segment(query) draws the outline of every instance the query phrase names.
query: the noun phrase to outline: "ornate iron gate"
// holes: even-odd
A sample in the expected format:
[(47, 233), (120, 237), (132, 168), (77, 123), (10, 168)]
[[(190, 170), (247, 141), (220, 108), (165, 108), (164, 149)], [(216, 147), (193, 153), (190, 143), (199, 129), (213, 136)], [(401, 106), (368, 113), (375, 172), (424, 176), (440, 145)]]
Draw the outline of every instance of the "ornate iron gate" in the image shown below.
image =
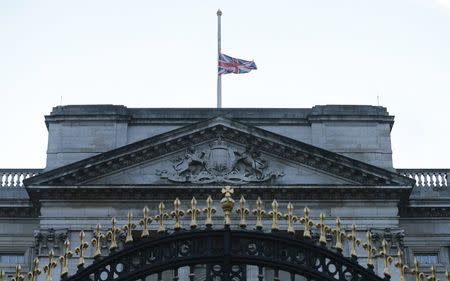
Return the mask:
[(75, 275), (68, 277), (65, 281), (134, 281), (165, 280), (193, 281), (200, 280), (213, 281), (267, 280), (292, 281), (296, 280), (321, 281), (347, 280), (352, 281), (379, 281), (383, 280), (372, 271), (361, 266), (355, 261), (309, 240), (298, 239), (284, 232), (265, 233), (261, 231), (233, 230), (228, 227), (220, 230), (207, 229), (201, 230), (181, 231), (171, 234), (163, 234), (151, 239), (146, 239), (128, 244), (122, 249), (103, 258), (99, 258), (92, 264), (85, 268), (81, 268)]

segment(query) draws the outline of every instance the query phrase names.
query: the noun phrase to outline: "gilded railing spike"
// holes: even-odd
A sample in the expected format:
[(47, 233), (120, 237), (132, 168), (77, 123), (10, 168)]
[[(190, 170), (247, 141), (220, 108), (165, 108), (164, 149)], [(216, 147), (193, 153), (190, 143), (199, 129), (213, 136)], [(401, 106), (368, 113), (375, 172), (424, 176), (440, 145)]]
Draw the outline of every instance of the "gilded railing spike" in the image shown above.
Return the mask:
[(311, 231), (312, 227), (314, 226), (314, 222), (310, 219), (310, 209), (307, 207), (305, 207), (304, 210), (304, 216), (300, 218), (300, 222), (304, 225), (303, 237), (310, 239), (312, 238)]
[(48, 264), (44, 266), (44, 268), (43, 269), (46, 274), (46, 281), (52, 281), (53, 269), (57, 267), (57, 263), (54, 259), (54, 252), (52, 248), (49, 252), (48, 257)]
[(394, 266), (398, 268), (400, 273), (400, 277), (399, 281), (406, 281), (405, 277), (405, 273), (407, 273), (409, 269), (407, 265), (404, 264), (404, 255), (402, 250), (398, 249), (398, 258)]
[(174, 230), (177, 231), (181, 229), (182, 228), (181, 221), (181, 220), (184, 215), (184, 211), (180, 209), (181, 203), (178, 197), (174, 201), (174, 211), (171, 212), (171, 216), (175, 219)]
[(359, 246), (361, 242), (357, 237), (356, 225), (354, 224), (352, 224), (352, 228), (351, 233), (347, 235), (347, 238), (350, 242), (351, 240), (351, 255), (352, 259), (357, 259), (357, 246)]
[(246, 201), (243, 195), (241, 195), (240, 202), (239, 200), (240, 206), (236, 211), (236, 212), (239, 216), (240, 220), (239, 222), (239, 226), (242, 228), (246, 228), (247, 224), (247, 216), (249, 213), (250, 212), (248, 208), (246, 208)]
[(415, 260), (414, 258), (414, 267), (411, 271), (412, 273), (415, 277), (415, 281), (421, 281), (425, 278), (425, 274), (420, 271), (419, 268), (419, 263), (416, 258)]
[(108, 231), (106, 235), (107, 237), (111, 242), (109, 249), (112, 251), (116, 250), (118, 248), (117, 239), (117, 235), (120, 231), (118, 227), (117, 226), (117, 221), (115, 217), (114, 216), (111, 220), (111, 230)]
[(64, 241), (63, 250), (63, 255), (59, 257), (60, 264), (61, 268), (60, 276), (63, 277), (67, 275), (68, 275), (69, 267), (69, 261), (70, 259), (73, 255), (72, 251), (70, 249), (70, 243), (69, 239), (67, 239)]
[(86, 250), (89, 246), (90, 245), (86, 242), (85, 241), (85, 234), (83, 230), (81, 230), (79, 235), (80, 239), (80, 242), (79, 247), (76, 248), (75, 251), (76, 254), (79, 255), (78, 263), (77, 264), (77, 268), (83, 268), (85, 263), (85, 258), (84, 260)]
[(367, 265), (369, 269), (374, 269), (373, 258), (376, 253), (376, 249), (373, 247), (372, 243), (373, 243), (372, 233), (369, 231), (368, 230), (366, 234), (367, 242), (363, 244), (363, 248), (367, 251)]
[(128, 212), (127, 217), (127, 223), (123, 228), (123, 229), (126, 233), (126, 237), (125, 242), (127, 244), (133, 242), (133, 240), (132, 231), (136, 228), (136, 224), (133, 223), (133, 214), (130, 212)]
[(6, 281), (4, 280), (5, 274), (4, 270), (0, 269), (0, 281)]
[(263, 227), (263, 219), (265, 214), (265, 210), (263, 208), (263, 203), (260, 197), (258, 197), (256, 203), (256, 207), (253, 211), (253, 213), (256, 217), (256, 223), (255, 227), (257, 230), (261, 230)]
[(212, 196), (208, 196), (206, 202), (206, 208), (203, 209), (203, 211), (206, 215), (205, 226), (209, 228), (212, 227), (213, 223), (212, 218), (215, 213), (216, 213), (216, 209), (213, 206), (213, 201), (211, 197)]
[(187, 215), (188, 213), (191, 217), (190, 228), (193, 229), (197, 228), (198, 224), (198, 217), (201, 212), (201, 210), (197, 208), (197, 201), (194, 196), (191, 201), (191, 208), (187, 210)]
[(436, 274), (436, 268), (433, 266), (431, 266), (430, 273), (430, 275), (425, 278), (429, 281), (439, 281), (439, 279), (437, 279)]
[(293, 234), (295, 233), (294, 223), (298, 220), (298, 217), (294, 215), (294, 207), (292, 203), (290, 201), (287, 205), (287, 212), (284, 216), (284, 217), (287, 221), (287, 232)]
[(319, 243), (322, 245), (326, 245), (327, 241), (326, 238), (326, 234), (330, 232), (331, 230), (325, 223), (325, 217), (324, 213), (321, 213), (319, 217), (319, 223), (315, 226), (318, 228), (319, 232)]
[(28, 274), (28, 277), (29, 281), (36, 281), (38, 280), (38, 276), (41, 274), (41, 270), (39, 268), (39, 260), (37, 257), (33, 260), (31, 270)]
[(139, 222), (139, 223), (142, 228), (141, 238), (144, 238), (149, 236), (149, 226), (151, 223), (153, 219), (149, 214), (150, 212), (148, 207), (146, 205), (143, 209), (143, 217)]
[(450, 281), (450, 273), (446, 268), (445, 275), (445, 279), (446, 281)]
[(382, 241), (381, 247), (382, 245), (382, 249), (379, 253), (380, 257), (383, 259), (384, 267), (384, 275), (388, 278), (392, 277), (391, 276), (390, 267), (393, 261), (393, 257), (389, 256), (388, 244), (386, 240), (384, 238)]
[(336, 240), (335, 246), (336, 250), (340, 253), (342, 253), (343, 247), (343, 240), (346, 239), (346, 235), (345, 230), (343, 230), (341, 225), (341, 221), (339, 217), (337, 217), (336, 220), (336, 227), (332, 230), (335, 236)]
[(169, 218), (169, 214), (165, 211), (165, 206), (163, 202), (160, 202), (158, 207), (159, 213), (156, 217), (155, 215), (155, 220), (158, 221), (159, 225), (157, 232), (160, 233), (162, 233), (166, 231), (165, 221)]
[[(21, 272), (22, 268), (21, 265), (17, 265), (15, 270), (15, 274), (13, 278), (12, 277), (11, 281), (24, 281), (24, 277)], [(51, 279), (49, 280), (51, 281)]]
[(272, 225), (271, 227), (272, 231), (278, 231), (279, 229), (279, 219), (280, 219), (282, 215), (278, 210), (279, 206), (278, 202), (274, 199), (271, 205), (272, 209), (268, 214), (272, 219)]
[(101, 228), (100, 224), (97, 224), (94, 233), (94, 237), (91, 241), (91, 243), (93, 246), (95, 250), (94, 254), (93, 255), (94, 258), (97, 258), (101, 256), (101, 242), (105, 237), (105, 235), (101, 233)]
[(234, 207), (235, 202), (233, 198), (232, 197), (233, 192), (234, 194), (234, 189), (229, 186), (225, 186), (221, 191), (224, 196), (220, 201), (221, 205), (224, 215), (224, 226), (228, 228), (231, 224), (231, 217), (232, 211)]

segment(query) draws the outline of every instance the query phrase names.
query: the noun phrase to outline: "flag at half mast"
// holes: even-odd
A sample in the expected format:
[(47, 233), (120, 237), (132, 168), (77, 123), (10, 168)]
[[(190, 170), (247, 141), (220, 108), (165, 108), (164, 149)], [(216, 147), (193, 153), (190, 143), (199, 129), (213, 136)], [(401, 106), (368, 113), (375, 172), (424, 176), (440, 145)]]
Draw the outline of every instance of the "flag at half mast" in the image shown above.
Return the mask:
[(251, 71), (251, 70), (255, 70), (257, 69), (256, 64), (252, 61), (248, 61), (231, 57), (227, 55), (221, 53), (220, 55), (219, 53), (218, 68), (218, 75), (223, 74), (236, 73), (234, 74), (247, 73)]

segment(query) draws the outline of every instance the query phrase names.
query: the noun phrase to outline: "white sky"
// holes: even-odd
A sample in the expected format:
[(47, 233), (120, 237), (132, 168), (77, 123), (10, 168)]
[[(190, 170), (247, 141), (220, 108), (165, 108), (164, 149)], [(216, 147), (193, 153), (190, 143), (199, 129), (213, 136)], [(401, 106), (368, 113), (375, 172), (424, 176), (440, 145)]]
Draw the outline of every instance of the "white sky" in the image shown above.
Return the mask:
[(216, 8), (222, 8), (222, 48), (224, 53), (244, 59), (254, 59), (259, 69), (248, 74), (223, 76), (223, 107), (310, 107), (317, 104), (377, 104), (377, 94), (396, 120), (392, 134), (395, 168), (450, 168), (450, 0), (349, 0), (237, 1), (231, 0), (221, 1), (187, 0), (173, 1), (100, 1), (88, 0), (66, 1), (3, 1), (0, 6), (0, 168), (44, 167), (47, 139), (44, 117), (54, 106), (62, 104), (123, 104), (129, 107), (214, 107), (216, 102)]

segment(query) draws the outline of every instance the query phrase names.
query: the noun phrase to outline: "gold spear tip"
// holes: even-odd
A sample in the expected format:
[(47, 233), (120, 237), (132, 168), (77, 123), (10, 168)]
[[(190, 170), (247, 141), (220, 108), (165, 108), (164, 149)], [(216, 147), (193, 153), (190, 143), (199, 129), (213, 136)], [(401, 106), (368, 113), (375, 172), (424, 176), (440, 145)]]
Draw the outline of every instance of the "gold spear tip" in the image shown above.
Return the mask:
[(217, 16), (221, 16), (222, 14), (222, 12), (219, 8), (217, 11)]

